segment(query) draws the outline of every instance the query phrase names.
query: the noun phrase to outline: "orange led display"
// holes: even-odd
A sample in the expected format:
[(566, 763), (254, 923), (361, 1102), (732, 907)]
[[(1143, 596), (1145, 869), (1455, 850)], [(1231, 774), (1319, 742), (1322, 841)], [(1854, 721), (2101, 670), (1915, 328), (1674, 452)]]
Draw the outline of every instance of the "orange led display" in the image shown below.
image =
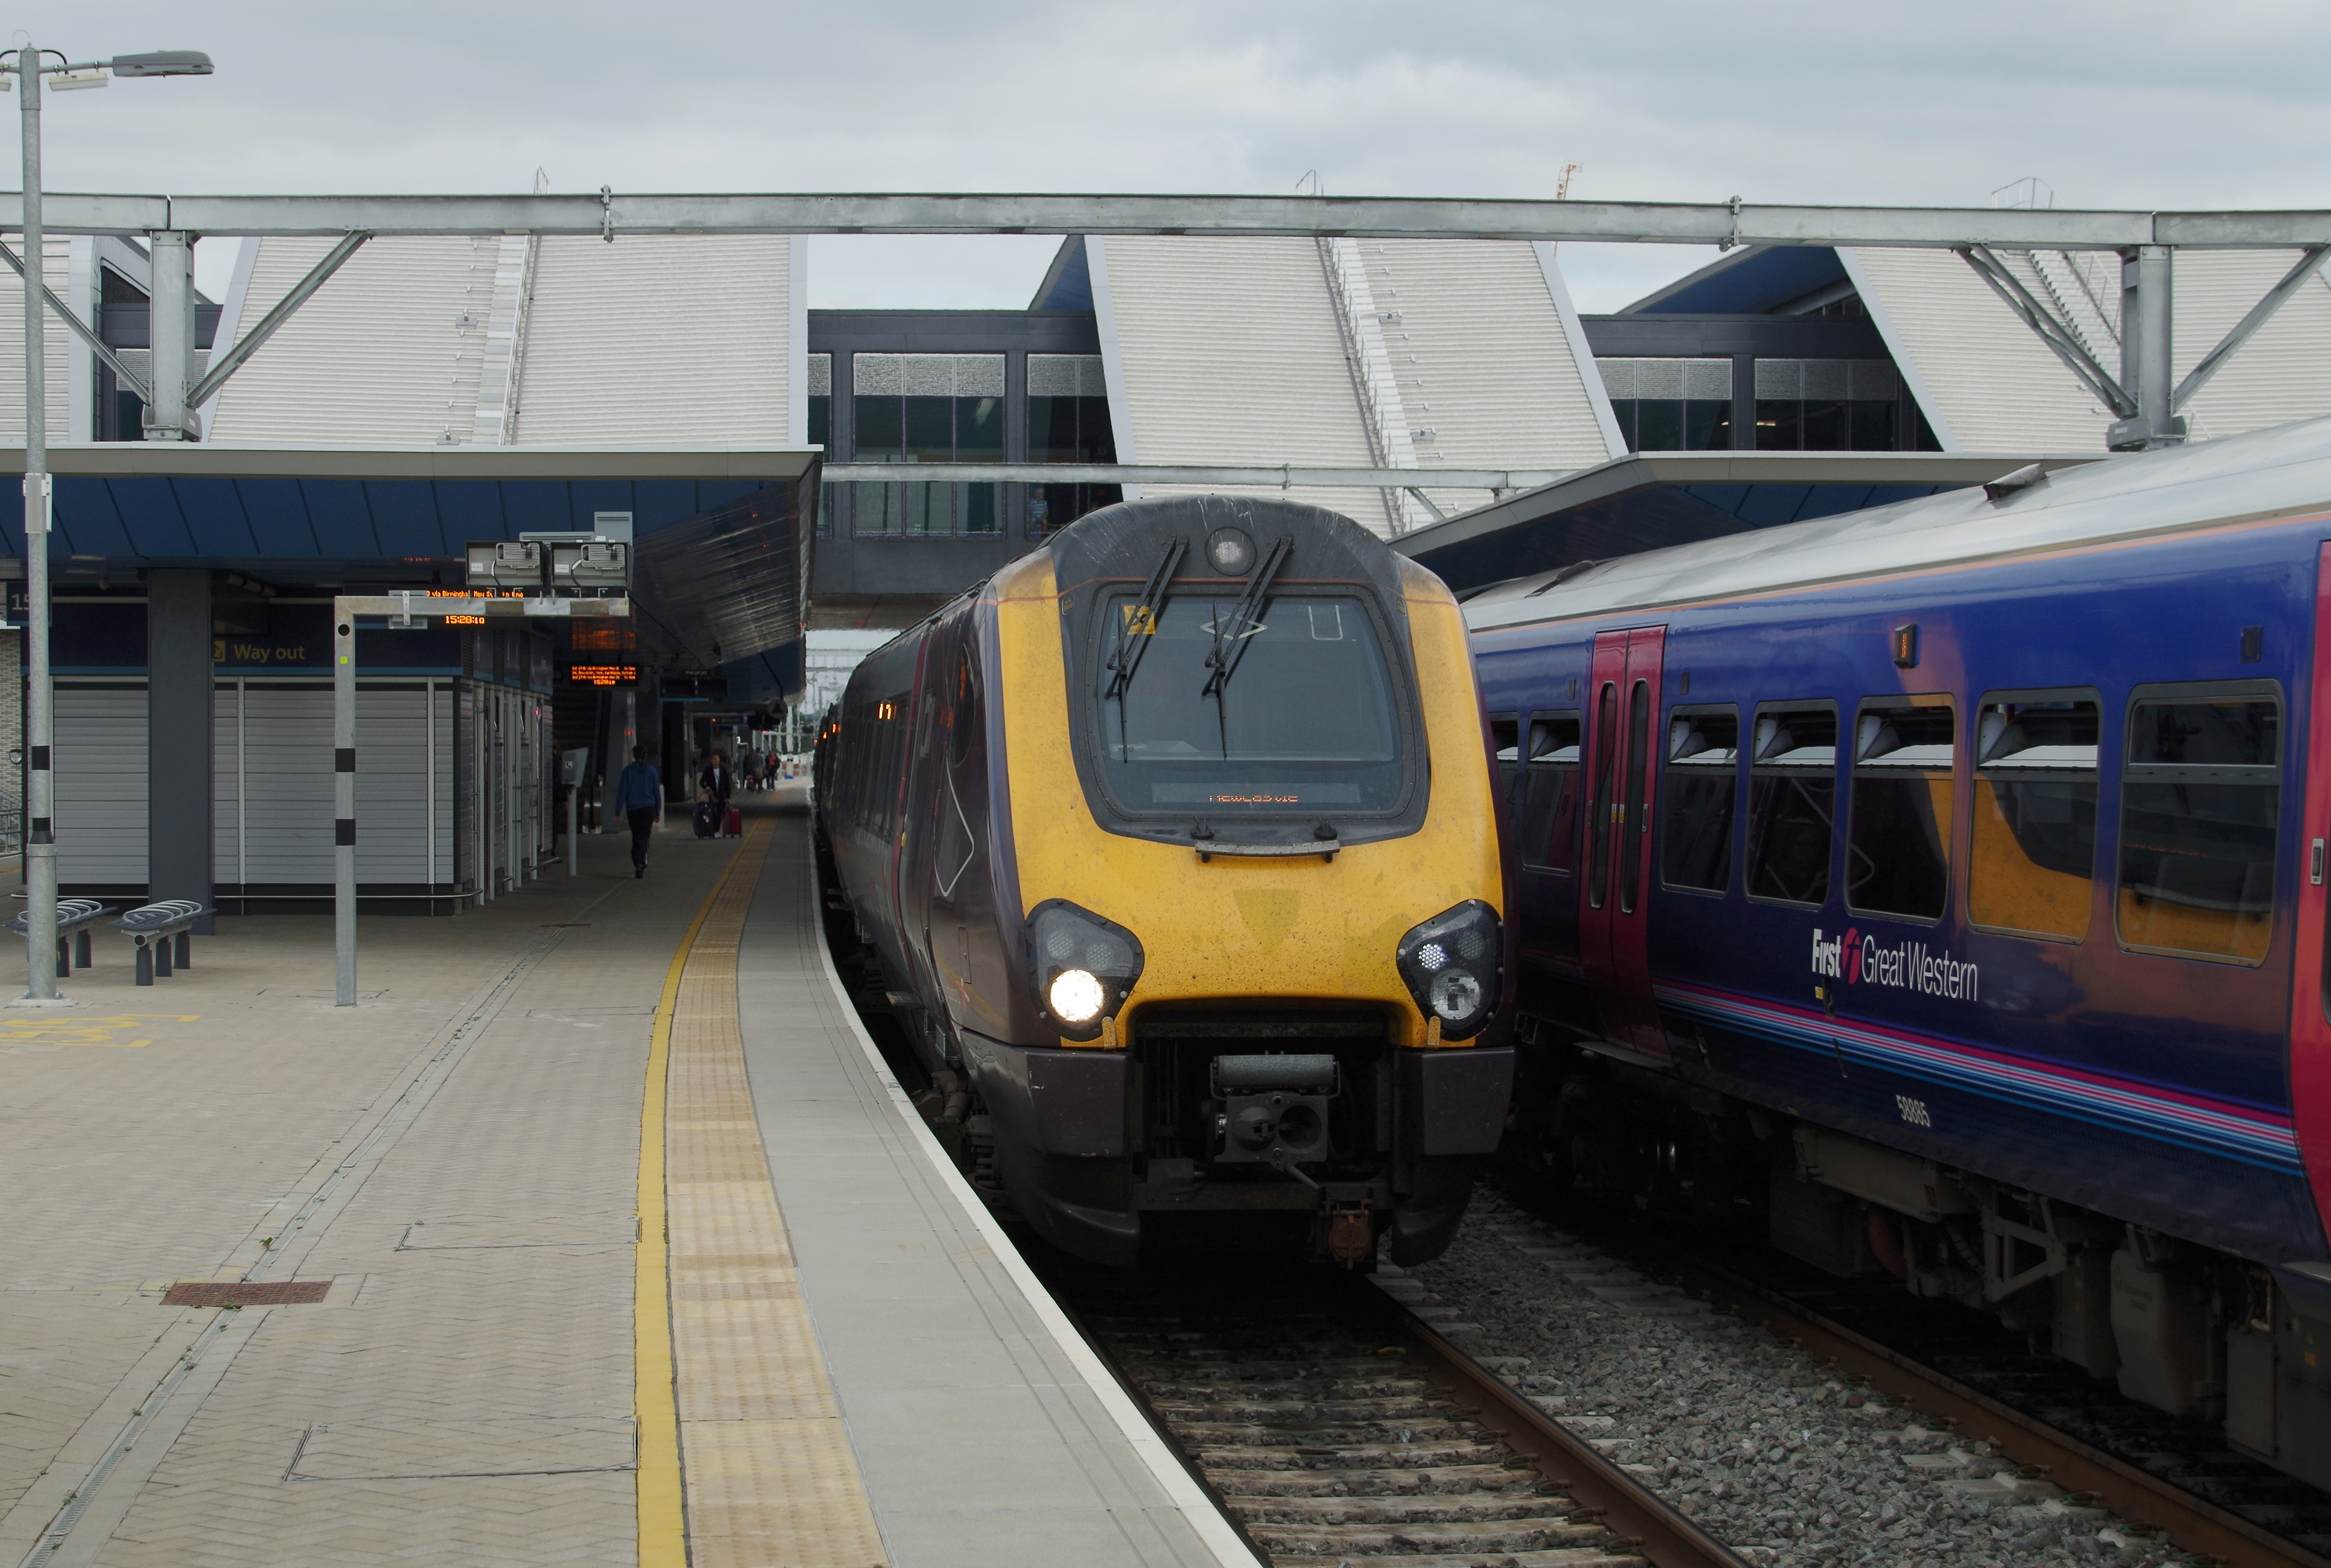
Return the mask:
[(568, 667), (567, 677), (570, 682), (602, 687), (636, 684), (638, 678), (638, 667), (633, 664), (573, 664)]

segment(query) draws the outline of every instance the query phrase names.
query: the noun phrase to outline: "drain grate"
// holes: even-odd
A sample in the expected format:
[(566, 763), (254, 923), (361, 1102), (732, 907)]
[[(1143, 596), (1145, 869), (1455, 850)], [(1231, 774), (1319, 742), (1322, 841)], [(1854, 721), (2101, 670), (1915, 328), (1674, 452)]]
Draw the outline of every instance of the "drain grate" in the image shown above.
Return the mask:
[(330, 1279), (252, 1283), (211, 1281), (181, 1281), (164, 1296), (164, 1305), (199, 1307), (264, 1306), (284, 1304), (311, 1304), (324, 1300), (333, 1283)]

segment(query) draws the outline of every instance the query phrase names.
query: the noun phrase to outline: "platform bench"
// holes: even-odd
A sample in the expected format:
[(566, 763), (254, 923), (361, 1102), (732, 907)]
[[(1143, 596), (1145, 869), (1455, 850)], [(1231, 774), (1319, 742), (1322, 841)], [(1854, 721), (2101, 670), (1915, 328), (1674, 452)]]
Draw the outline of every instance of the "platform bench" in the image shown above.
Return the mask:
[[(93, 960), (90, 927), (102, 918), (119, 912), (96, 899), (75, 898), (58, 899), (56, 929), (57, 935), (56, 977), (68, 978), (73, 966), (90, 967)], [(24, 911), (0, 925), (20, 934), (26, 933), (30, 911)]]
[(208, 907), (193, 900), (165, 900), (133, 908), (110, 924), (131, 937), (136, 950), (136, 984), (151, 986), (157, 975), (169, 978), (176, 968), (191, 968), (191, 927), (212, 912)]

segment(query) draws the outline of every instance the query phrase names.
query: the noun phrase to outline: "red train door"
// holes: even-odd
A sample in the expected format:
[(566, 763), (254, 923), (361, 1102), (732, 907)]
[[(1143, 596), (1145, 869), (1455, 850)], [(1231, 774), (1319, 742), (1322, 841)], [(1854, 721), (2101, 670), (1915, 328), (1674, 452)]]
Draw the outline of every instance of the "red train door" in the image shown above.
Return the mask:
[(2320, 1219), (2331, 1229), (2331, 993), (2326, 983), (2326, 964), (2308, 955), (2331, 953), (2331, 543), (2320, 546), (2303, 793), (2305, 822), (2298, 858), (2295, 967), (2291, 990), (2290, 1076), (2295, 1129)]
[(1594, 643), (1583, 761), (1588, 783), (1584, 874), (1579, 879), (1581, 958), (1607, 1040), (1663, 1060), (1670, 1055), (1652, 995), (1646, 930), (1653, 841), (1651, 829), (1657, 784), (1664, 626), (1600, 633)]

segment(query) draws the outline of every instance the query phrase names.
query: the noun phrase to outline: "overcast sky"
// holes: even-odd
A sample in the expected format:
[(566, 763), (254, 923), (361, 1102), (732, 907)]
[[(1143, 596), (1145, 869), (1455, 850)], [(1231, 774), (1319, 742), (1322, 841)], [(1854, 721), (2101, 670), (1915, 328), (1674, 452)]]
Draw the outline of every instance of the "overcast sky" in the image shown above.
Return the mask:
[[(1575, 162), (1574, 197), (1989, 205), (1995, 187), (2038, 175), (2061, 206), (2331, 206), (2323, 62), (2331, 52), (2331, 6), (2268, 0), (1895, 3), (1891, 0), (1646, 0), (1528, 4), (1489, 0), (974, 5), (595, 4), (595, 0), (402, 0), (397, 4), (25, 0), (12, 21), (76, 60), (155, 48), (206, 49), (220, 67), (212, 79), (131, 81), (48, 100), (45, 180), (50, 189), (199, 193), (464, 192), (528, 189), (538, 166), (561, 191), (963, 190), (1279, 192), (1315, 168), (1335, 194), (1546, 196)], [(813, 241), (813, 306), (1024, 306), (1056, 240), (880, 240)], [(1713, 254), (1679, 247), (1565, 247), (1565, 266), (1582, 309), (1610, 310)], [(214, 297), (228, 248), (212, 244), (199, 269)]]

